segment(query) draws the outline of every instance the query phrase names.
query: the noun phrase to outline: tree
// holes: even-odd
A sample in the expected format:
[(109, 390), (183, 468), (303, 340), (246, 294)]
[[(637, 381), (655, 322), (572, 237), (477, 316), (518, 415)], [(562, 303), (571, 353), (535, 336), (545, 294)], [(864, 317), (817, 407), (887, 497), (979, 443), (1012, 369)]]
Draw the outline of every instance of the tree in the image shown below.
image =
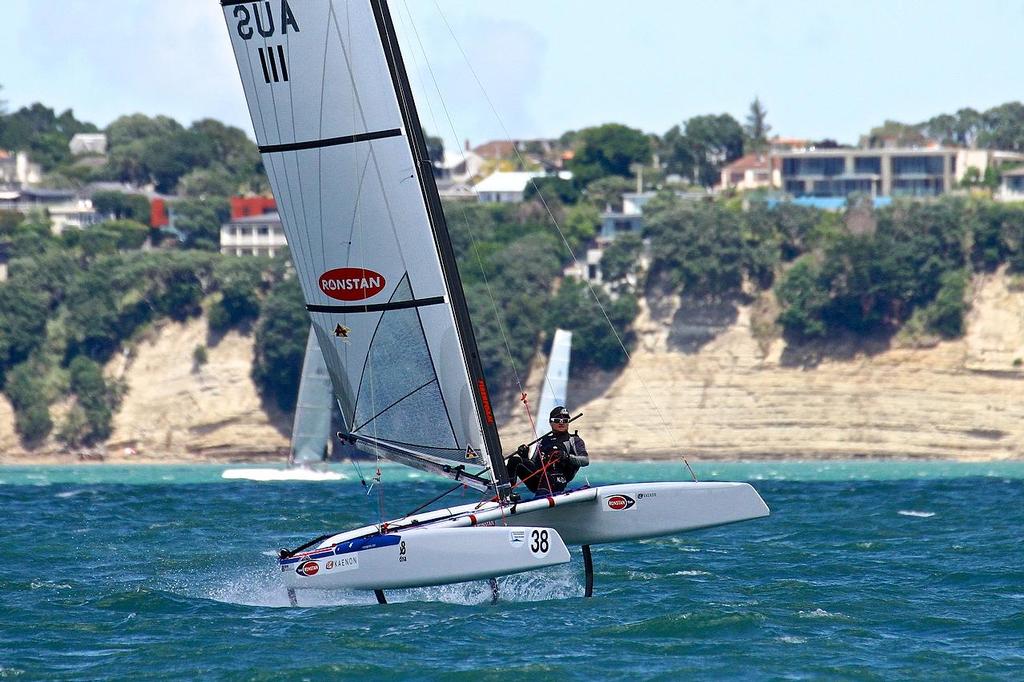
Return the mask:
[(443, 166), (444, 160), (444, 143), (443, 138), (436, 136), (430, 136), (425, 134), (425, 141), (429, 158), (435, 170), (435, 172)]
[(879, 148), (891, 145), (902, 147), (915, 146), (922, 146), (927, 141), (921, 129), (922, 125), (913, 125), (887, 119), (882, 125), (871, 129), (864, 141), (867, 147), (874, 148)]
[(746, 140), (745, 148), (750, 152), (759, 153), (765, 152), (769, 146), (767, 136), (772, 127), (766, 123), (767, 112), (757, 96), (750, 105), (744, 129)]
[(609, 175), (630, 176), (632, 164), (649, 162), (651, 155), (650, 141), (642, 131), (619, 124), (612, 123), (596, 127), (587, 128), (579, 131), (576, 140), (576, 152), (569, 165), (579, 186), (584, 186), (596, 179)]
[(696, 163), (694, 152), (688, 140), (678, 124), (669, 129), (661, 139), (660, 153), (662, 162), (670, 172), (675, 173), (692, 180)]
[(239, 182), (221, 166), (214, 166), (207, 168), (197, 168), (180, 177), (177, 187), (177, 192), (180, 196), (203, 199), (209, 197), (226, 197), (236, 194), (239, 189)]
[(621, 210), (623, 203), (622, 194), (635, 190), (635, 182), (620, 176), (607, 176), (591, 182), (585, 189), (583, 194), (591, 205), (602, 212), (609, 207), (613, 210)]
[(228, 200), (222, 197), (208, 197), (204, 199), (183, 199), (173, 202), (172, 207), (175, 227), (184, 234), (186, 247), (211, 251), (219, 251), (221, 225), (227, 221), (230, 216), (230, 206)]
[(720, 168), (743, 155), (743, 129), (733, 117), (727, 114), (694, 116), (685, 123), (685, 135), (694, 163), (697, 183), (709, 187), (715, 185), (720, 179)]
[(309, 317), (304, 308), (301, 289), (296, 278), (292, 277), (281, 282), (270, 291), (256, 327), (252, 376), (264, 398), (273, 401), (283, 410), (290, 411), (294, 408), (306, 342), (306, 334), (309, 327)]
[(118, 220), (129, 220), (149, 225), (151, 217), (151, 204), (149, 199), (141, 194), (133, 194), (116, 191), (98, 191), (93, 194), (92, 201), (94, 207), (99, 214)]
[(558, 201), (564, 204), (575, 204), (579, 199), (581, 195), (580, 191), (573, 182), (554, 176), (545, 176), (543, 177), (535, 178), (527, 184), (523, 194), (524, 201), (531, 201), (539, 195), (543, 197), (546, 203)]
[(603, 280), (607, 282), (617, 282), (625, 279), (630, 275), (635, 273), (639, 265), (638, 261), (642, 248), (642, 240), (639, 235), (628, 233), (618, 235), (614, 241), (604, 250), (600, 263)]
[(562, 227), (562, 232), (569, 246), (570, 250), (574, 252), (592, 239), (596, 234), (600, 226), (600, 214), (595, 207), (582, 203), (572, 207), (566, 212)]
[[(549, 306), (545, 327), (548, 331), (548, 339), (552, 338), (555, 328), (562, 328), (573, 332), (573, 365), (580, 368), (595, 367), (605, 370), (612, 370), (624, 365), (627, 358), (619, 344), (620, 338), (628, 351), (635, 343), (635, 335), (630, 328), (638, 312), (638, 305), (634, 296), (627, 294), (621, 295), (613, 301), (602, 291), (588, 287), (586, 283), (571, 279), (564, 279)], [(606, 321), (602, 307), (609, 317)], [(611, 323), (613, 329), (608, 328), (608, 319)]]

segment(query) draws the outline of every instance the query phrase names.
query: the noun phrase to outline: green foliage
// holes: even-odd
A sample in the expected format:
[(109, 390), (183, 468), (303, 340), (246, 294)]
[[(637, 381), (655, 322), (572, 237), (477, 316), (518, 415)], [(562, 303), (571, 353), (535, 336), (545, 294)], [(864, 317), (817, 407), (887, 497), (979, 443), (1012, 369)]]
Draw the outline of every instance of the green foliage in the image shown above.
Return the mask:
[(44, 338), (47, 315), (50, 309), (50, 296), (26, 278), (14, 276), (12, 272), (11, 280), (0, 284), (0, 385), (3, 384), (4, 370), (25, 360)]
[(822, 337), (828, 332), (822, 318), (822, 312), (829, 302), (829, 291), (820, 285), (819, 271), (811, 257), (804, 257), (796, 262), (786, 273), (776, 287), (776, 294), (779, 302), (783, 307), (778, 320), (787, 333), (798, 340), (804, 340)]
[(222, 295), (210, 308), (208, 318), (209, 327), (217, 332), (257, 319), (260, 312), (259, 296), (265, 287), (263, 274), (271, 266), (266, 258), (227, 258), (218, 262), (214, 269), (214, 275)]
[[(74, 445), (86, 445), (105, 440), (109, 437), (112, 427), (113, 410), (117, 403), (117, 395), (109, 388), (99, 364), (83, 356), (75, 357), (69, 365), (70, 389), (77, 397), (77, 405), (81, 408), (85, 426), (80, 427), (74, 435), (74, 442), (68, 443)], [(61, 434), (66, 435), (67, 423)]]
[[(186, 190), (209, 189), (212, 182), (219, 191), (226, 186), (250, 185), (263, 176), (257, 148), (241, 130), (210, 119), (198, 120), (188, 130), (169, 117), (161, 116), (150, 118), (141, 113), (116, 119), (108, 128), (109, 157), (108, 172), (113, 178), (139, 185), (154, 182), (160, 192), (172, 192), (183, 176), (201, 169), (210, 171), (207, 175), (188, 179)], [(231, 184), (223, 179), (230, 176)]]
[(524, 191), (524, 201), (531, 201), (539, 194), (543, 197), (546, 203), (550, 204), (557, 201), (563, 204), (574, 204), (580, 199), (580, 191), (573, 182), (554, 176), (546, 176), (533, 179), (528, 183)]
[(562, 232), (571, 250), (575, 251), (595, 237), (600, 226), (600, 214), (596, 208), (587, 204), (579, 204), (571, 207), (566, 211), (562, 226)]
[(771, 126), (766, 123), (767, 112), (757, 96), (749, 106), (749, 112), (746, 119), (746, 123), (743, 128), (745, 139), (744, 147), (747, 152), (762, 153), (768, 150), (768, 134), (771, 130)]
[(22, 223), (24, 219), (23, 215), (19, 212), (11, 210), (0, 210), (0, 237), (6, 237), (12, 235), (17, 227)]
[(238, 181), (220, 166), (211, 168), (198, 168), (190, 171), (181, 177), (178, 183), (177, 190), (180, 196), (193, 198), (220, 197), (226, 197), (237, 193), (239, 189)]
[[(570, 279), (565, 279), (548, 307), (545, 326), (551, 339), (556, 328), (566, 329), (573, 332), (572, 361), (575, 367), (582, 369), (593, 367), (610, 370), (623, 366), (628, 359), (619, 344), (620, 338), (628, 350), (635, 344), (635, 336), (630, 327), (638, 312), (638, 301), (631, 295), (621, 295), (613, 300), (601, 290), (588, 287), (586, 283)], [(601, 305), (606, 312), (614, 330), (609, 330)]]
[(717, 184), (720, 179), (720, 170), (722, 166), (742, 156), (743, 152), (744, 136), (742, 127), (733, 117), (727, 114), (695, 116), (685, 123), (685, 133), (695, 166), (696, 180), (702, 185), (709, 187)]
[(944, 272), (941, 278), (941, 285), (934, 301), (925, 308), (929, 329), (947, 338), (958, 338), (965, 332), (964, 320), (968, 307), (966, 294), (968, 285), (970, 281), (970, 275), (967, 270)]
[(650, 211), (646, 211), (645, 232), (651, 239), (651, 273), (670, 286), (700, 295), (727, 295), (739, 291), (742, 285), (745, 267), (746, 251), (740, 215), (736, 212), (725, 208), (720, 204), (675, 201), (652, 215)]
[(41, 165), (44, 170), (48, 171), (70, 162), (71, 156), (68, 144), (74, 134), (82, 132), (96, 132), (97, 128), (92, 124), (76, 120), (70, 108), (58, 116), (53, 109), (39, 103), (35, 103), (6, 116), (0, 110), (0, 149), (27, 151), (31, 159)]
[(636, 185), (632, 180), (618, 176), (606, 176), (598, 179), (588, 184), (584, 191), (584, 195), (589, 203), (600, 211), (608, 209), (615, 210), (622, 210), (623, 194), (635, 190)]
[(149, 200), (146, 196), (139, 194), (132, 194), (115, 191), (97, 191), (92, 198), (93, 206), (99, 214), (120, 220), (129, 220), (148, 225), (151, 218), (151, 205)]
[(201, 367), (208, 363), (209, 358), (208, 353), (208, 348), (204, 345), (201, 344), (194, 347), (192, 359), (194, 367)]
[(609, 282), (616, 282), (624, 279), (629, 275), (635, 273), (639, 265), (638, 261), (642, 248), (642, 240), (639, 235), (627, 233), (618, 235), (613, 243), (605, 249), (600, 262), (603, 279)]
[(171, 207), (174, 214), (175, 225), (185, 236), (185, 245), (189, 248), (211, 251), (218, 251), (220, 242), (220, 226), (230, 218), (230, 206), (228, 200), (222, 197), (208, 197), (204, 199), (182, 199), (174, 202)]
[(583, 187), (598, 178), (609, 175), (631, 176), (630, 165), (647, 163), (651, 156), (651, 147), (649, 139), (642, 131), (619, 124), (605, 124), (605, 125), (584, 129), (578, 132), (575, 141), (577, 146), (575, 155), (569, 165), (574, 174), (574, 180)]
[(262, 307), (262, 311), (255, 332), (254, 362), (252, 369), (252, 376), (264, 398), (273, 401), (283, 410), (290, 411), (294, 408), (305, 349), (305, 341), (310, 322), (308, 315), (305, 311), (301, 289), (295, 277), (284, 280), (272, 288)]
[(29, 360), (13, 367), (8, 374), (5, 386), (5, 391), (15, 411), (15, 429), (26, 444), (30, 447), (36, 444), (49, 434), (53, 426), (48, 409), (49, 397), (46, 395), (38, 365)]

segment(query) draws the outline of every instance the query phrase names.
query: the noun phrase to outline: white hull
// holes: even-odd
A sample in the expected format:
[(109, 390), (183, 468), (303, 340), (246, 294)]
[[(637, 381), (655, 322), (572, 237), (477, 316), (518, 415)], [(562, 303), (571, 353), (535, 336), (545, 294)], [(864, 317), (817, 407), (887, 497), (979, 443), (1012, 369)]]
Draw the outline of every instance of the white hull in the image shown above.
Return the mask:
[(398, 533), (341, 543), (331, 548), (304, 553), (280, 562), (283, 581), (288, 588), (339, 589), (390, 589), (461, 582), (527, 571), (569, 562), (569, 550), (553, 529), (529, 527), (453, 528), (417, 527)]
[(227, 469), (222, 474), (222, 479), (239, 480), (266, 481), (333, 481), (342, 480), (346, 477), (341, 473), (329, 471), (321, 471), (299, 467), (282, 469), (258, 468)]
[[(505, 508), (491, 502), (442, 509), (388, 521), (385, 535), (380, 534), (380, 526), (367, 526), (329, 537), (312, 550), (280, 560), (286, 586), (298, 588), (350, 587), (360, 589), (421, 586), (456, 582), (541, 568), (511, 561), (507, 552), (493, 550), (489, 533), (508, 544), (508, 533), (526, 526), (551, 528), (553, 536), (569, 545), (587, 545), (650, 538), (763, 517), (770, 513), (767, 506), (750, 484), (723, 482), (659, 482), (600, 486), (522, 502)], [(424, 548), (416, 550), (422, 555), (419, 571), (411, 572), (379, 548), (365, 549), (375, 557), (371, 564), (358, 553), (359, 569), (335, 573), (341, 577), (331, 582), (311, 580), (296, 573), (298, 560), (333, 560), (337, 549), (347, 543), (384, 541), (393, 543), (414, 540)], [(430, 549), (435, 537), (445, 541)], [(490, 560), (483, 554), (497, 551)], [(505, 547), (494, 540), (499, 550)]]

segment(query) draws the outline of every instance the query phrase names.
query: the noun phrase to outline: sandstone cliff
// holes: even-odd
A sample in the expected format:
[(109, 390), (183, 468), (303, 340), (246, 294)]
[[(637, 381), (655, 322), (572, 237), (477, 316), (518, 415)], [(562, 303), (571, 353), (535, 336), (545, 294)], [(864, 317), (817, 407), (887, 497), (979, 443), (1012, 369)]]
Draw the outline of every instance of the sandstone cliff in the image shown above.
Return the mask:
[[(643, 308), (636, 325), (640, 341), (627, 369), (616, 375), (593, 375), (570, 383), (570, 404), (586, 414), (578, 425), (593, 453), (600, 457), (672, 457), (684, 454), (706, 457), (853, 457), (868, 456), (953, 457), (975, 459), (1024, 457), (1024, 292), (1012, 290), (1002, 274), (976, 278), (967, 334), (960, 340), (939, 343), (928, 348), (900, 347), (899, 343), (832, 344), (796, 352), (779, 339), (758, 342), (752, 332), (750, 305), (703, 307), (670, 299)], [(107, 458), (166, 459), (281, 457), (287, 446), (288, 418), (262, 404), (251, 379), (252, 337), (233, 332), (212, 343), (204, 319), (181, 324), (162, 323), (127, 353), (108, 363), (107, 374), (125, 380), (127, 391), (106, 450)], [(34, 455), (22, 451), (13, 430), (13, 414), (7, 401), (0, 397), (0, 461), (18, 462)], [(516, 410), (501, 433), (507, 447), (530, 439), (523, 411)], [(541, 369), (538, 362), (529, 380), (530, 395), (539, 400)], [(208, 363), (195, 367), (192, 353), (197, 345), (208, 345)], [(60, 447), (51, 442), (43, 451), (57, 454)]]

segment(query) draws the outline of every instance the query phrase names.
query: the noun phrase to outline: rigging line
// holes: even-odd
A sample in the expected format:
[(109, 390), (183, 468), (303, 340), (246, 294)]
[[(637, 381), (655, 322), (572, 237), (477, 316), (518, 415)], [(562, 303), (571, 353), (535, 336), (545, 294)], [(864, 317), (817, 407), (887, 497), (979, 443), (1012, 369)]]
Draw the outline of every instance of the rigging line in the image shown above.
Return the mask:
[[(522, 382), (513, 356), (502, 316), (497, 305), (490, 282), (483, 263), (475, 233), (470, 224), (468, 213), (464, 206), (460, 204), (460, 212), (468, 233), (471, 239), (474, 255), (481, 273), (495, 319), (498, 325), (513, 374), (521, 395), (524, 393)], [(438, 95), (439, 101), (455, 140), (460, 139), (429, 60), (407, 2), (403, 0), (403, 4), (409, 18), (409, 22), (435, 89)], [(459, 145), (459, 153), (468, 171), (468, 160), (463, 149)], [(433, 120), (433, 110), (429, 102), (429, 98), (425, 98), (427, 106)], [(532, 417), (528, 412), (531, 428), (535, 428)], [(412, 52), (413, 57), (415, 60), (415, 52)]]
[[(512, 142), (509, 132), (482, 82), (452, 28), (438, 2), (434, 0), (434, 4), (455, 44), (500, 126), (507, 140)], [(617, 341), (627, 360), (628, 364), (632, 365), (632, 358), (625, 346), (620, 335), (613, 325), (607, 312), (589, 281), (584, 279), (586, 285)], [(665, 417), (646, 382), (638, 370), (633, 366), (632, 371), (642, 385), (664, 428), (674, 440), (678, 440), (675, 432)], [(575, 265), (579, 268), (579, 260), (571, 249), (565, 236), (553, 215), (542, 193), (536, 192), (547, 214)], [(516, 145), (512, 143), (512, 148), (521, 165), (524, 161)], [(695, 482), (697, 478), (684, 455), (683, 460)], [(537, 190), (536, 184), (531, 180), (533, 187)]]
[[(485, 283), (486, 289), (500, 329), (505, 342), (506, 350), (517, 383), (522, 391), (522, 389), (515, 363), (511, 353), (500, 315), (499, 316), (495, 303), (478, 248), (474, 233), (470, 228), (467, 214), (464, 206), (460, 206), (463, 215), (463, 219), (471, 238), (474, 254)], [(419, 39), (419, 35), (407, 4), (405, 4), (405, 7), (409, 23), (416, 37), (428, 69), (434, 82), (435, 88), (437, 90), (437, 83), (432, 70), (429, 64), (429, 60), (423, 48), (422, 43)], [(439, 128), (433, 107), (428, 97), (424, 97), (423, 99), (427, 107), (428, 112), (435, 129)], [(442, 97), (441, 97), (441, 105), (449, 122), (449, 126), (452, 127), (454, 134), (454, 127)], [(487, 468), (491, 473), (492, 479), (496, 481), (497, 472), (492, 471), (490, 456), (487, 456)], [(416, 71), (419, 71), (418, 64), (415, 51), (411, 50), (409, 53), (416, 66)], [(487, 454), (486, 449), (486, 441), (481, 446), (481, 453)], [(438, 88), (438, 93), (440, 98), (440, 92)], [(465, 161), (465, 156), (463, 153), (463, 158)], [(458, 439), (456, 436), (456, 441), (458, 444)], [(451, 421), (450, 414), (449, 421)]]
[[(323, 136), (324, 103), (326, 84), (327, 57), (330, 34), (329, 26), (331, 11), (329, 7), (326, 27), (321, 72), (321, 82), (317, 138), (322, 140)], [(319, 219), (321, 250), (321, 259), (323, 270), (326, 270), (326, 249), (323, 220), (323, 168), (322, 161), (323, 149), (319, 147), (317, 153), (318, 173)]]
[[(350, 53), (346, 47), (352, 41), (352, 23), (349, 3), (345, 4), (347, 42), (342, 36), (333, 0), (329, 4), (329, 19), (333, 19), (335, 31), (352, 88), (352, 130), (356, 130), (356, 124), (361, 122), (363, 129), (368, 128), (352, 61), (355, 55)], [(350, 232), (350, 241), (354, 236), (359, 248), (361, 261), (365, 266), (366, 248), (363, 230), (364, 225), (358, 210), (359, 199), (362, 189), (362, 177), (358, 188), (360, 193), (354, 201), (353, 228)], [(371, 412), (377, 412), (375, 370), (372, 358), (372, 339), (367, 345), (364, 370), (369, 369), (369, 388)], [(383, 185), (372, 142), (365, 142), (368, 148), (367, 159), (367, 168), (372, 157), (383, 195)], [(382, 484), (378, 488), (378, 510), (380, 523), (384, 524), (384, 490)], [(376, 464), (375, 483), (381, 483), (380, 454), (375, 448), (374, 453)], [(353, 403), (353, 423), (356, 417), (355, 410), (361, 390), (362, 378)], [(358, 156), (354, 152), (352, 156), (354, 177), (359, 165)], [(375, 328), (374, 336), (384, 318), (382, 313)], [(378, 435), (377, 423), (373, 423), (374, 437)], [(326, 30), (330, 33), (330, 21)], [(351, 253), (351, 243), (347, 252)]]

